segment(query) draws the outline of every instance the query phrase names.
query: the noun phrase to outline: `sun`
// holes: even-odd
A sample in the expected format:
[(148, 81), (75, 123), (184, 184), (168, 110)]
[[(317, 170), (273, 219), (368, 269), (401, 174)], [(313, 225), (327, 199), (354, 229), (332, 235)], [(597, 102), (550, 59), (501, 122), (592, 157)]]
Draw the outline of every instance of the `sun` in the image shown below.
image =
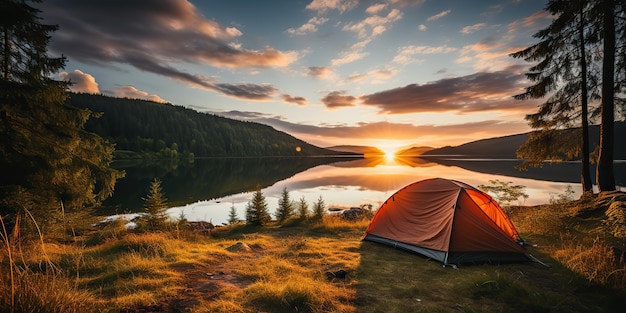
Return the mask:
[(385, 153), (385, 157), (387, 160), (391, 160), (395, 158), (395, 154), (392, 152), (387, 152)]

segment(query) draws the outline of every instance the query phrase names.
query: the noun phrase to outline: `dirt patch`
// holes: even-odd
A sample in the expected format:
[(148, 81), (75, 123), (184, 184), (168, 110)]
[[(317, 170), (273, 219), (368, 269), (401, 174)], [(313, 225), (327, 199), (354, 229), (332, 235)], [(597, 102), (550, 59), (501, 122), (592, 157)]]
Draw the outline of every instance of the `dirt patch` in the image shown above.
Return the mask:
[(201, 265), (195, 264), (176, 265), (173, 269), (180, 273), (184, 290), (180, 292), (176, 299), (170, 301), (170, 308), (181, 311), (200, 305), (204, 302), (213, 300), (218, 298), (226, 292), (230, 290), (242, 290), (254, 282), (253, 281), (236, 274), (232, 269), (237, 263), (241, 263), (242, 259), (254, 258), (254, 250), (244, 243), (239, 242), (228, 248), (231, 252), (244, 252), (235, 260), (230, 261), (226, 260), (222, 263), (217, 263), (213, 262)]

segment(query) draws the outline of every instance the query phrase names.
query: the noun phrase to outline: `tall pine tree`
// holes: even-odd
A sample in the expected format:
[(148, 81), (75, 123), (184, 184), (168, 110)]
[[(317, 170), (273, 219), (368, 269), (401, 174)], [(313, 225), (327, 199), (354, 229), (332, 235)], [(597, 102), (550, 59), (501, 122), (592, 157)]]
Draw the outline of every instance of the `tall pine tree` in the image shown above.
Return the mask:
[[(536, 34), (541, 41), (537, 44), (511, 55), (529, 61), (539, 61), (535, 66), (531, 67), (527, 77), (536, 84), (527, 88), (526, 92), (515, 97), (521, 99), (548, 97), (547, 101), (541, 105), (538, 112), (527, 116), (532, 127), (540, 130), (529, 135), (529, 141), (518, 150), (518, 156), (530, 159), (531, 163), (539, 164), (544, 159), (558, 159), (565, 155), (570, 158), (574, 154), (571, 146), (563, 143), (574, 142), (581, 147), (583, 166), (582, 180), (584, 191), (590, 191), (590, 180), (588, 176), (588, 154), (587, 130), (588, 100), (601, 100), (599, 108), (601, 117), (599, 154), (596, 170), (596, 182), (600, 191), (616, 190), (613, 170), (615, 105), (616, 94), (626, 90), (626, 70), (622, 68), (615, 68), (615, 64), (622, 65), (626, 64), (626, 45), (626, 20), (624, 10), (625, 0), (550, 0), (546, 9), (556, 17), (550, 25)], [(572, 127), (571, 120), (582, 123), (582, 140), (563, 139), (555, 130)], [(620, 104), (625, 102), (618, 98)]]
[(284, 222), (288, 219), (294, 215), (294, 209), (295, 205), (290, 198), (289, 193), (286, 186), (282, 190), (282, 195), (278, 202), (278, 207), (275, 213), (276, 220), (280, 224)]
[(265, 197), (262, 192), (260, 185), (257, 185), (256, 191), (254, 192), (253, 197), (247, 205), (246, 208), (246, 224), (250, 225), (259, 226), (263, 226), (267, 224), (271, 221), (271, 217), (269, 213), (268, 205)]
[[(538, 112), (526, 116), (530, 126), (538, 130), (530, 134), (528, 141), (518, 149), (517, 155), (526, 160), (524, 166), (541, 166), (544, 159), (560, 160), (580, 155), (582, 163), (581, 179), (583, 191), (588, 192), (592, 190), (589, 161), (588, 113), (588, 102), (599, 98), (598, 77), (589, 65), (590, 49), (597, 48), (597, 35), (590, 26), (597, 22), (589, 12), (593, 7), (585, 0), (551, 0), (545, 9), (556, 17), (549, 26), (533, 35), (541, 41), (525, 49), (511, 55), (516, 58), (521, 58), (530, 62), (538, 61), (525, 76), (536, 84), (527, 88), (525, 92), (514, 97), (521, 100), (542, 98), (547, 97), (546, 101), (540, 106)], [(580, 124), (581, 132), (559, 131), (576, 126)], [(567, 140), (563, 140), (564, 135), (570, 136)]]
[(84, 130), (84, 124), (94, 113), (66, 105), (68, 94), (68, 83), (50, 78), (52, 74), (63, 68), (67, 59), (63, 57), (51, 57), (47, 55), (47, 47), (51, 33), (57, 30), (57, 26), (40, 24), (39, 11), (22, 0), (0, 0), (0, 58), (1, 62), (0, 93), (0, 170), (0, 214), (14, 215), (26, 207), (42, 222), (50, 212), (66, 209), (77, 209), (96, 204), (112, 194), (116, 179), (121, 177), (121, 173), (110, 168), (114, 146), (100, 137)]

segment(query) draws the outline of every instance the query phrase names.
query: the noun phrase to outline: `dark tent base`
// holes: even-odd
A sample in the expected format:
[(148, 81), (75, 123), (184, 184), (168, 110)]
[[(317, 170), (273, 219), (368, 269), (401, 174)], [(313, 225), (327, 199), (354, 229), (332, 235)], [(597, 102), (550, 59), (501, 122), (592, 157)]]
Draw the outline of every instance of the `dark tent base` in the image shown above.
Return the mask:
[(425, 256), (426, 257), (440, 262), (446, 265), (452, 265), (456, 266), (464, 264), (500, 264), (509, 263), (530, 262), (534, 262), (527, 254), (510, 252), (448, 252), (440, 251), (416, 246), (396, 241), (370, 234), (367, 234), (362, 240), (384, 244), (396, 248)]

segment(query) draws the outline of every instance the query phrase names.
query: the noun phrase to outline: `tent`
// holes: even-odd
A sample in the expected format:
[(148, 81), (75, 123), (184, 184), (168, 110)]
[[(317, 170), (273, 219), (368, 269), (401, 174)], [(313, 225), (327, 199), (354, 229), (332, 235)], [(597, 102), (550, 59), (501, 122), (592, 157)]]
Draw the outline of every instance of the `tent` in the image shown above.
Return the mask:
[(533, 261), (523, 246), (523, 242), (507, 215), (491, 196), (463, 182), (439, 178), (433, 178), (412, 183), (399, 190), (382, 204), (366, 230), (363, 240), (380, 243), (417, 253), (436, 260), (446, 265), (456, 265), (464, 263), (496, 263)]

